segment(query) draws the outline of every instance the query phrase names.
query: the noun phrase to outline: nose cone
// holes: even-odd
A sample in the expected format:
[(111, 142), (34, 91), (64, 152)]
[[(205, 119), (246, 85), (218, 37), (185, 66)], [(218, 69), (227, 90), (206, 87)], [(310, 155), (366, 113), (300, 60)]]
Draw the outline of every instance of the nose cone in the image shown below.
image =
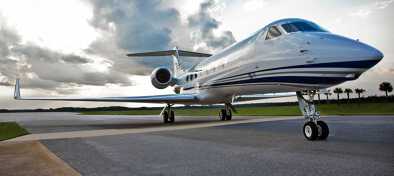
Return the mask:
[(367, 59), (375, 60), (379, 60), (380, 62), (381, 58), (382, 60), (384, 56), (382, 52), (375, 48), (371, 46), (365, 44), (361, 44), (360, 42), (360, 44), (362, 48), (361, 50), (363, 51), (363, 55), (365, 55), (364, 57)]
[(359, 63), (358, 67), (366, 69), (363, 71), (365, 71), (373, 67), (382, 60), (384, 56), (382, 52), (375, 48), (367, 44), (357, 41), (356, 40), (352, 48), (356, 48), (355, 49), (353, 53), (356, 57), (354, 57), (355, 61)]
[(342, 60), (340, 61), (369, 61), (373, 60), (374, 62), (378, 62), (384, 57), (382, 52), (371, 46), (365, 43), (345, 37), (338, 35), (330, 33), (309, 33), (302, 36), (304, 40), (309, 41), (311, 50), (315, 50), (314, 57), (333, 58), (337, 58)]
[(364, 60), (373, 60), (377, 62), (379, 62), (384, 56), (382, 52), (375, 48), (365, 43), (356, 40), (348, 39), (344, 39), (340, 42), (339, 42), (337, 46), (342, 48), (346, 50), (345, 55), (349, 58), (356, 58), (361, 61)]
[(373, 54), (372, 54), (374, 59), (379, 60), (383, 59), (384, 55), (382, 52), (376, 49), (374, 49)]

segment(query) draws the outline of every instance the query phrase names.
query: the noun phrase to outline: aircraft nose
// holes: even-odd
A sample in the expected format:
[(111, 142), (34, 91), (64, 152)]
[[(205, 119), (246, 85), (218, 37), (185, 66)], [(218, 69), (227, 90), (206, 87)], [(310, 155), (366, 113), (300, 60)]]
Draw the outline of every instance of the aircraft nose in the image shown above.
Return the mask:
[(379, 60), (383, 59), (384, 56), (382, 52), (375, 48), (371, 46), (364, 44), (360, 43), (365, 58), (373, 60)]
[(383, 59), (384, 56), (382, 52), (377, 49), (374, 48), (374, 50), (372, 54), (374, 59), (379, 60)]

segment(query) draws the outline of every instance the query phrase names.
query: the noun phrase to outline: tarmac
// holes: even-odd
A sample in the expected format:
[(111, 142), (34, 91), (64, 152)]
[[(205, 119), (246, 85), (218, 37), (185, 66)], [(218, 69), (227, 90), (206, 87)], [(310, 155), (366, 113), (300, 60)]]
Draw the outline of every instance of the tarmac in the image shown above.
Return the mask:
[[(303, 137), (302, 130), (303, 121), (302, 117), (247, 117), (235, 116), (232, 121), (219, 121), (217, 117), (177, 117), (175, 124), (163, 124), (160, 116), (89, 116), (72, 113), (9, 113), (0, 115), (0, 121), (16, 121), (33, 134), (13, 139), (7, 143), (18, 143), (38, 141), (73, 170), (82, 175), (336, 175), (394, 175), (394, 116), (330, 116), (321, 118), (330, 126), (330, 137), (324, 141), (308, 141)], [(0, 167), (0, 173), (5, 173), (4, 167)], [(0, 154), (0, 159), (6, 156)]]

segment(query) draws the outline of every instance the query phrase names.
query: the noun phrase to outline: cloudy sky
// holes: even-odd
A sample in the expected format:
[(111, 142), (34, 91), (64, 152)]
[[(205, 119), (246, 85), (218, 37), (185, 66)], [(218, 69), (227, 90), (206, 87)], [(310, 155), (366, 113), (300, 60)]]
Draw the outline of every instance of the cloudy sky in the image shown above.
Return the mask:
[[(394, 82), (394, 52), (393, 48), (394, 38), (392, 31), (394, 25), (394, 0), (323, 0), (319, 1), (309, 0), (188, 0), (137, 0), (133, 1), (101, 0), (69, 0), (65, 1), (49, 0), (1, 0), (0, 5), (0, 108), (44, 108), (64, 106), (84, 106), (88, 107), (118, 105), (125, 106), (141, 106), (141, 104), (126, 103), (44, 102), (12, 101), (13, 85), (16, 77), (21, 78), (24, 96), (98, 96), (147, 95), (172, 93), (171, 89), (158, 90), (151, 86), (148, 76), (152, 69), (160, 65), (168, 65), (171, 59), (165, 58), (159, 59), (147, 58), (141, 59), (124, 57), (129, 52), (170, 49), (176, 46), (184, 49), (214, 53), (227, 46), (246, 37), (272, 21), (282, 18), (296, 17), (312, 20), (334, 33), (360, 40), (378, 48), (385, 54), (384, 60), (357, 80), (343, 84), (341, 87), (358, 88), (365, 88), (369, 95), (382, 94), (378, 89), (378, 84), (383, 81)], [(192, 63), (197, 60), (185, 58), (185, 64)]]

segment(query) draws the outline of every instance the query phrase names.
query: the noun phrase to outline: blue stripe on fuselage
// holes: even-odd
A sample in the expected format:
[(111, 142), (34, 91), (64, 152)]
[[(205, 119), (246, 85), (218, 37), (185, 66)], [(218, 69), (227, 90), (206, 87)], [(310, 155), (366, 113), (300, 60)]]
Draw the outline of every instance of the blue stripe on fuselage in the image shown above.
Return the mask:
[(279, 70), (283, 69), (298, 68), (370, 68), (377, 64), (380, 61), (378, 60), (367, 60), (363, 61), (357, 61), (341, 62), (321, 63), (316, 64), (300, 65), (290, 66), (284, 67), (280, 67), (268, 69), (261, 70), (245, 73), (227, 77), (216, 80), (218, 81), (223, 80), (240, 76), (242, 76), (250, 74), (259, 73), (269, 71)]
[[(319, 85), (323, 85), (338, 84), (347, 81), (352, 80), (355, 78), (337, 77), (324, 77), (304, 76), (278, 76), (274, 77), (267, 77), (251, 79), (236, 81), (226, 82), (222, 83), (218, 83), (207, 85), (201, 86), (198, 88), (208, 88), (225, 86), (238, 85), (244, 85), (262, 83), (276, 84), (280, 83), (287, 84), (285, 83), (300, 84), (307, 84), (312, 85), (314, 84)], [(188, 88), (184, 88), (184, 90), (190, 90), (195, 88), (197, 87), (186, 87)]]
[[(198, 87), (200, 88), (204, 88), (221, 86), (245, 84), (261, 83), (265, 82), (267, 83), (271, 82), (280, 83), (287, 83), (310, 84), (338, 84), (347, 81), (352, 80), (355, 78), (335, 77), (324, 77), (302, 76), (278, 76), (276, 77), (267, 77), (251, 79), (234, 81), (230, 81), (219, 83), (215, 83), (208, 85)], [(364, 61), (360, 61), (338, 62), (324, 63), (304, 65), (300, 65), (274, 68), (255, 71), (236, 75), (219, 79), (216, 81), (225, 81), (226, 79), (233, 78), (240, 76), (244, 76), (253, 73), (258, 73), (276, 70), (296, 68), (370, 68), (377, 64), (380, 60), (366, 60)], [(184, 90), (190, 90), (195, 88), (194, 86), (190, 87), (184, 88)]]
[(290, 83), (311, 84), (337, 84), (341, 83), (345, 81), (353, 80), (353, 78), (339, 77), (323, 77), (303, 76), (278, 76), (274, 77), (267, 77), (251, 79), (235, 81), (221, 83), (217, 83), (209, 85), (210, 86), (216, 86), (229, 85), (240, 84), (261, 83), (263, 82), (268, 83)]

